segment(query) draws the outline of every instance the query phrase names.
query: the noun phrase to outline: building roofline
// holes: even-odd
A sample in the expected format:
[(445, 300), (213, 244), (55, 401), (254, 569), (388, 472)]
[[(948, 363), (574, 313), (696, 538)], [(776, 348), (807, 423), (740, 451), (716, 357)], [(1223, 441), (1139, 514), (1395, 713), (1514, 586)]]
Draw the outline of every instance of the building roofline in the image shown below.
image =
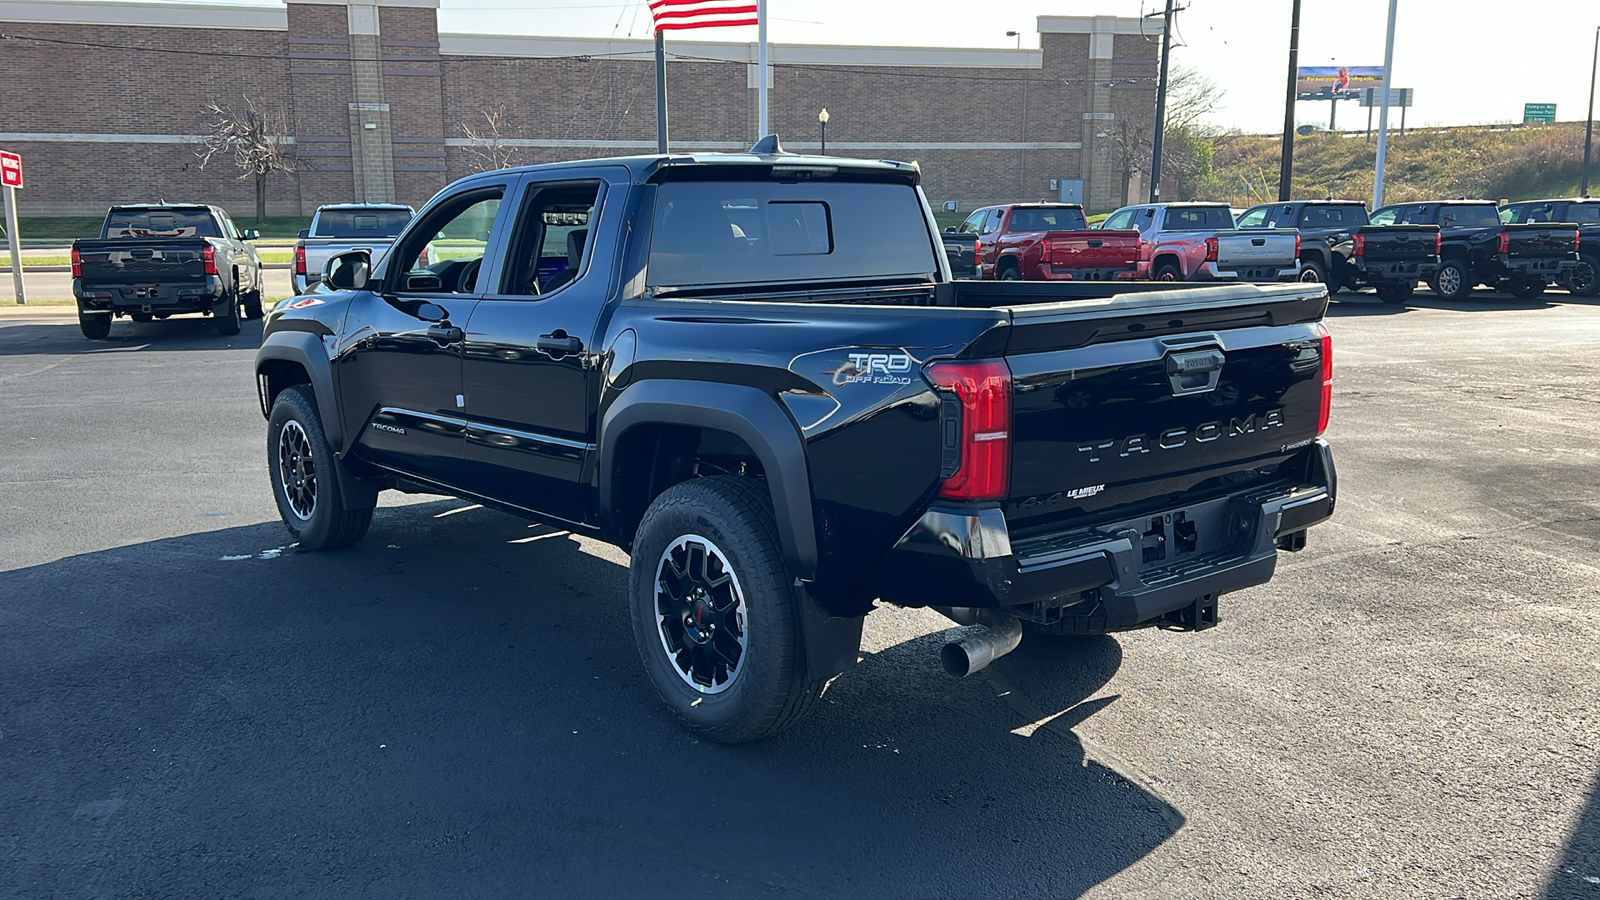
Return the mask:
[[(968, 68), (1042, 68), (1043, 56), (1040, 49), (921, 47), (854, 45), (785, 44), (769, 43), (769, 59), (775, 64), (839, 65)], [(654, 45), (652, 40), (457, 33), (440, 33), (440, 55), (532, 58), (584, 56), (614, 58), (653, 58)], [(756, 42), (720, 42), (668, 39), (667, 53), (719, 62), (757, 63)]]
[(21, 23), (229, 29), (287, 31), (287, 8), (283, 6), (253, 6), (189, 3), (131, 2), (124, 0), (0, 0), (0, 21)]
[(1041, 34), (1091, 34), (1098, 33), (1142, 35), (1156, 37), (1162, 33), (1163, 27), (1159, 19), (1146, 19), (1138, 17), (1100, 16), (1038, 16), (1037, 21), (1037, 31)]

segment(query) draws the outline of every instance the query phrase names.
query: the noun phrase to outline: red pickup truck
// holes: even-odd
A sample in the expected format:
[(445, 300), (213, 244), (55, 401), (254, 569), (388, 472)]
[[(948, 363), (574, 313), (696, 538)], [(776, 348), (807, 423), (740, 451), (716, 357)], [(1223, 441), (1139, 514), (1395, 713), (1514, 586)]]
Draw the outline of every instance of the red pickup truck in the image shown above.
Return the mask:
[[(976, 210), (959, 229), (942, 235), (948, 253), (953, 250), (976, 262), (977, 278), (995, 280), (1075, 280), (1082, 281), (1132, 279), (1137, 276), (1140, 253), (1140, 232), (1089, 230), (1082, 207), (1075, 204), (1030, 203), (995, 206)], [(974, 246), (970, 257), (950, 245), (969, 242)]]

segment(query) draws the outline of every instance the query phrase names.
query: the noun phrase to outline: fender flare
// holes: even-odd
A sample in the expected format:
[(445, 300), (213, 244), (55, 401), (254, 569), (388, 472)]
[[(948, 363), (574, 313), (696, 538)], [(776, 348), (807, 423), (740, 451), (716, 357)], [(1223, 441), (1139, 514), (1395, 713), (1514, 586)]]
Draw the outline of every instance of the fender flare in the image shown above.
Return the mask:
[[(286, 360), (300, 365), (309, 376), (325, 435), (336, 450), (342, 451), (345, 446), (330, 364), (322, 343), (316, 335), (305, 331), (275, 331), (266, 337), (256, 355), (255, 371), (259, 379), (264, 363), (271, 360)], [(270, 416), (270, 408), (263, 392), (263, 413)]]
[(634, 427), (651, 424), (681, 425), (721, 430), (738, 436), (756, 453), (766, 477), (783, 554), (793, 573), (804, 580), (815, 577), (818, 555), (807, 454), (801, 434), (787, 412), (769, 395), (757, 388), (741, 385), (661, 379), (641, 381), (625, 389), (604, 414), (599, 433), (598, 491), (600, 515), (609, 532), (618, 531), (612, 516), (616, 453), (623, 437)]
[(1335, 260), (1337, 255), (1331, 246), (1323, 245), (1314, 245), (1310, 246), (1302, 245), (1299, 259), (1304, 260), (1307, 256), (1316, 257), (1316, 261), (1324, 268), (1325, 273), (1332, 275), (1337, 264)]

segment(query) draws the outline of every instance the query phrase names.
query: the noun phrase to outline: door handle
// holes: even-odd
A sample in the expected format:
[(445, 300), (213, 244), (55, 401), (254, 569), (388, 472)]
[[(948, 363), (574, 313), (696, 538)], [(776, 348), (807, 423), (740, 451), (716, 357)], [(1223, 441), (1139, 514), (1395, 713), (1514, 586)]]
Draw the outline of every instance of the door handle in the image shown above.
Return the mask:
[(1103, 239), (1089, 239), (1086, 244), (1092, 248), (1098, 248), (1103, 246)]
[(583, 342), (579, 338), (567, 335), (563, 330), (558, 329), (554, 333), (539, 336), (535, 344), (537, 350), (550, 356), (554, 359), (559, 359), (564, 356), (580, 353), (583, 349)]
[(441, 346), (447, 346), (451, 344), (463, 342), (464, 334), (461, 328), (447, 324), (432, 325), (427, 330), (427, 335)]

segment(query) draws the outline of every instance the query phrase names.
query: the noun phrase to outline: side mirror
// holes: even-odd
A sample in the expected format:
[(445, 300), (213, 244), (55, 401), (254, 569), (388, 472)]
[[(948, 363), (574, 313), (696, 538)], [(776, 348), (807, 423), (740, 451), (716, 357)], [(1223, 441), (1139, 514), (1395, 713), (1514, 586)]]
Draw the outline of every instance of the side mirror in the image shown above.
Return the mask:
[(310, 237), (310, 229), (303, 229), (298, 232), (299, 239), (306, 239)]
[(242, 231), (242, 238), (247, 241), (254, 241), (260, 239), (261, 236), (259, 231), (254, 229), (246, 229)]
[(361, 290), (366, 287), (370, 276), (371, 266), (370, 252), (365, 250), (352, 250), (332, 256), (324, 267), (322, 281), (331, 290)]

